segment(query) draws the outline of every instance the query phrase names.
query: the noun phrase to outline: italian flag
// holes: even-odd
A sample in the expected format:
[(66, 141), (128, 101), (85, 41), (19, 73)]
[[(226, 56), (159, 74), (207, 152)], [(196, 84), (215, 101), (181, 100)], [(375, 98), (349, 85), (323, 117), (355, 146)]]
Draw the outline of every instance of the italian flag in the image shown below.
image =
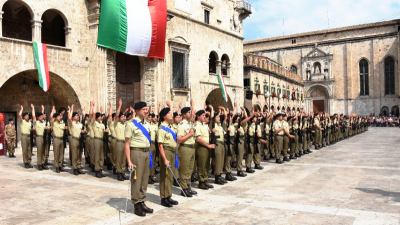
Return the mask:
[(49, 90), (50, 86), (50, 79), (48, 62), (47, 57), (47, 45), (34, 41), (33, 43), (34, 59), (35, 65), (37, 69), (38, 73), (38, 78), (40, 87), (46, 92)]
[(221, 90), (222, 96), (226, 104), (228, 101), (227, 94), (225, 84), (222, 76), (221, 73), (219, 73), (217, 74), (219, 86)]
[(102, 0), (97, 44), (102, 47), (111, 49), (131, 55), (142, 56), (152, 58), (164, 59), (165, 51), (166, 21), (167, 23), (167, 9), (166, 0)]

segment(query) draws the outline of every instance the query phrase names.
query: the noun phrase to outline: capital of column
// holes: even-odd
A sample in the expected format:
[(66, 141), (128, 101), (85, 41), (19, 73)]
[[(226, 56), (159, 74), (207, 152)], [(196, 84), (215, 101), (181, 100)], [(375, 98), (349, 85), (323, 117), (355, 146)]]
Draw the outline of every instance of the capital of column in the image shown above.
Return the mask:
[(65, 34), (67, 35), (71, 33), (71, 27), (67, 26), (63, 29), (65, 30)]
[(39, 27), (37, 28), (41, 28), (42, 24), (43, 21), (41, 20), (31, 20), (30, 23), (31, 21), (32, 28)]

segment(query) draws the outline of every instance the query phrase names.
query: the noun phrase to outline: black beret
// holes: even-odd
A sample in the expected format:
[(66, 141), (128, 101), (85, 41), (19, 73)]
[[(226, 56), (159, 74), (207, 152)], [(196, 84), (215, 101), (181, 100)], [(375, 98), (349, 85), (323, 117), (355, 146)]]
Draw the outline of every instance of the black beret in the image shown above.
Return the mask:
[(41, 113), (40, 111), (37, 115), (37, 117), (39, 117), (45, 114)]
[(79, 114), (77, 112), (73, 112), (72, 117), (74, 117)]
[(185, 114), (189, 112), (190, 110), (191, 112), (191, 108), (189, 107), (185, 107), (181, 109), (181, 114)]
[(161, 120), (164, 120), (164, 117), (172, 110), (170, 108), (166, 107), (167, 108), (163, 108), (160, 112), (159, 115)]
[(135, 111), (136, 110), (139, 110), (147, 106), (148, 105), (144, 102), (140, 101), (141, 102), (136, 102), (133, 107)]
[(148, 115), (153, 118), (156, 116), (154, 112), (152, 112)]
[(205, 110), (200, 110), (196, 112), (196, 116), (198, 117), (205, 113)]
[(61, 114), (59, 113), (54, 113), (53, 116), (53, 118), (55, 118), (59, 116)]
[(173, 115), (174, 118), (178, 116), (179, 116), (178, 112), (174, 112)]

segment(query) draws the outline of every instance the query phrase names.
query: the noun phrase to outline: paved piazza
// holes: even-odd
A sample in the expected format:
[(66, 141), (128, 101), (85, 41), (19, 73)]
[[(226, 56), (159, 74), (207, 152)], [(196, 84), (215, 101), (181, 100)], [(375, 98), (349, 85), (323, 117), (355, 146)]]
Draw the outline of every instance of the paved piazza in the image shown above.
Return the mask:
[[(121, 183), (108, 177), (99, 180), (91, 175), (75, 176), (69, 173), (56, 174), (52, 171), (27, 170), (22, 167), (20, 149), (16, 159), (0, 157), (0, 199), (2, 211), (0, 215), (0, 224), (120, 224), (120, 219), (123, 224), (272, 224), (325, 224), (355, 224), (359, 225), (400, 224), (400, 128), (371, 128), (368, 132), (315, 152), (300, 159), (281, 165), (270, 163), (264, 163), (265, 169), (226, 185), (217, 187), (210, 191), (199, 190), (199, 195), (193, 198), (185, 199), (179, 196), (174, 196), (180, 203), (178, 207), (168, 209), (159, 205), (158, 186), (149, 185), (148, 204), (156, 210), (153, 215), (141, 218), (132, 214), (133, 207), (129, 202), (127, 215), (119, 211), (125, 209), (125, 204), (128, 194), (128, 181)], [(180, 193), (175, 188), (174, 193)]]

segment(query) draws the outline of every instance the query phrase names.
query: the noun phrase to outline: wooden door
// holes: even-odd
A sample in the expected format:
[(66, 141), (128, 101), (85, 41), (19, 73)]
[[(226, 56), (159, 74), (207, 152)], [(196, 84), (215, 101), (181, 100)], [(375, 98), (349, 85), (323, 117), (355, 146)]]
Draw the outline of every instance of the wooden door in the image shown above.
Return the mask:
[(323, 100), (313, 100), (313, 112), (315, 113), (324, 112), (325, 101)]

